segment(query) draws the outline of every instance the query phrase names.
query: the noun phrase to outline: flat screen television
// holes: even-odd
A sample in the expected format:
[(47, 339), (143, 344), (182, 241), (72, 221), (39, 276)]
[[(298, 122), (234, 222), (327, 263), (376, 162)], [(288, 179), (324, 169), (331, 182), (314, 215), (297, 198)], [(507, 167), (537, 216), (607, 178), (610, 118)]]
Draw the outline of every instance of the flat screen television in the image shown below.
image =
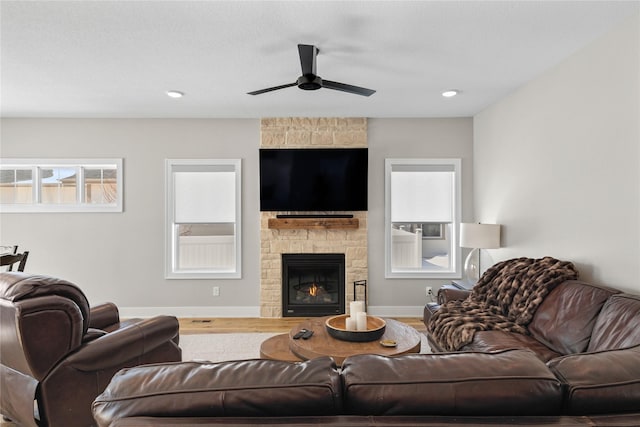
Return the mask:
[(311, 149), (260, 149), (260, 211), (367, 211), (368, 153), (367, 148), (349, 148)]

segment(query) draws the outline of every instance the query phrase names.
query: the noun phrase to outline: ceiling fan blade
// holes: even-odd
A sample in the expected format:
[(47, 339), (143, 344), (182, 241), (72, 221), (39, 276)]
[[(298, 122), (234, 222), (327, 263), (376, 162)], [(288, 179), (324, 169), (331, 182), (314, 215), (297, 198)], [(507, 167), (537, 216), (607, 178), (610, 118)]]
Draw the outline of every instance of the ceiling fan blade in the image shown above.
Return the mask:
[(268, 88), (263, 89), (251, 92), (246, 93), (252, 95), (257, 95), (268, 92), (286, 88), (290, 87), (295, 86), (298, 84), (294, 82), (294, 83), (287, 84)]
[(322, 87), (325, 88), (332, 89), (359, 95), (366, 96), (370, 96), (376, 92), (375, 90), (365, 88), (346, 84), (332, 81), (325, 80), (323, 79), (322, 83)]
[(319, 51), (317, 47), (310, 45), (298, 44), (299, 53), (302, 72), (302, 75), (316, 75), (316, 59), (318, 51)]

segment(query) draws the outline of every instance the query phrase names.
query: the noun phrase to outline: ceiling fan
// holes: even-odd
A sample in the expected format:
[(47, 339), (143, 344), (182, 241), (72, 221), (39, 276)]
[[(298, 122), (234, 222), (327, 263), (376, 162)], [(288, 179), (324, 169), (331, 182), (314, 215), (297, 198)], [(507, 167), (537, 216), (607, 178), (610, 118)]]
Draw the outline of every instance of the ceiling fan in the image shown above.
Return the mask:
[(247, 93), (251, 95), (256, 95), (293, 86), (297, 86), (301, 89), (306, 90), (316, 90), (322, 88), (332, 89), (364, 96), (369, 96), (375, 93), (375, 90), (337, 82), (325, 80), (316, 74), (316, 59), (319, 49), (313, 45), (298, 44), (298, 47), (302, 71), (302, 75), (298, 78), (296, 82), (268, 88)]

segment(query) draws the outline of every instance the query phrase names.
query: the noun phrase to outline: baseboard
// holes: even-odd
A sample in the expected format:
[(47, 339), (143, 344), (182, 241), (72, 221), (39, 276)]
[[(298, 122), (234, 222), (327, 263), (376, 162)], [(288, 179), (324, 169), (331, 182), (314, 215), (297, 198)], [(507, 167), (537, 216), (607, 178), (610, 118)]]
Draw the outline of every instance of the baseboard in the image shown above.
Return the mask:
[(226, 306), (222, 307), (218, 306), (197, 306), (195, 307), (119, 307), (120, 315), (123, 318), (148, 318), (160, 315), (168, 315), (180, 318), (192, 318), (239, 317), (256, 318), (260, 317), (260, 308), (257, 306)]
[(418, 317), (422, 318), (424, 311), (424, 306), (369, 306), (367, 309), (368, 313), (375, 316), (384, 317)]
[[(260, 318), (260, 308), (257, 306), (235, 306), (231, 307), (209, 306), (197, 306), (195, 307), (119, 307), (120, 315), (123, 318), (148, 318), (160, 315), (169, 315), (181, 318), (213, 318), (217, 317), (232, 318)], [(369, 314), (382, 317), (422, 317), (424, 306), (369, 306), (367, 310)]]

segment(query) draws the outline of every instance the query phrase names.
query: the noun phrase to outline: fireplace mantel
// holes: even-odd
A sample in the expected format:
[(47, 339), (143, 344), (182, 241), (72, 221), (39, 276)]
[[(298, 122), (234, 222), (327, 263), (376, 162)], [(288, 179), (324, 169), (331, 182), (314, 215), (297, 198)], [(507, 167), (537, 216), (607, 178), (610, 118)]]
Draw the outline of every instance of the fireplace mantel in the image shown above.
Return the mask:
[(358, 218), (270, 218), (268, 221), (268, 227), (271, 229), (359, 229), (359, 222)]

